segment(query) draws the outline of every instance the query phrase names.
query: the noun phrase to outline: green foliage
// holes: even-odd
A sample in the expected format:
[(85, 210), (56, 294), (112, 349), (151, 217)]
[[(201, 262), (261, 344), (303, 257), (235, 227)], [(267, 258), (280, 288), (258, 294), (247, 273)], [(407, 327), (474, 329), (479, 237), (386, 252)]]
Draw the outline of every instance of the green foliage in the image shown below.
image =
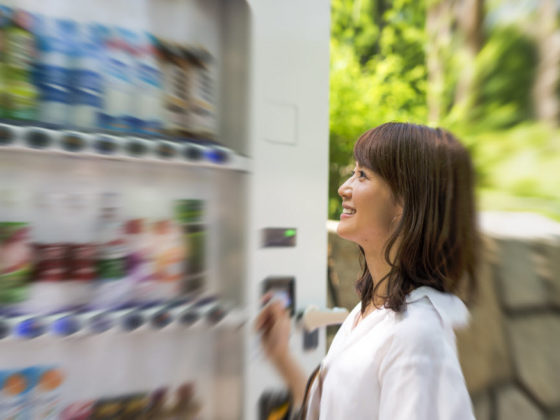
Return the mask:
[(491, 132), (484, 132), (469, 138), (469, 142), (476, 145), (472, 151), (477, 165), (479, 177), (479, 186), (486, 190), (502, 190), (521, 197), (538, 197), (546, 199), (560, 198), (558, 190), (558, 176), (560, 165), (560, 149), (558, 140), (560, 135), (558, 131), (536, 123), (524, 123), (507, 130), (499, 130)]
[(400, 0), (387, 7), (388, 2), (366, 0), (362, 1), (334, 0), (332, 4), (333, 18), (331, 44), (330, 150), (329, 217), (337, 217), (339, 210), (338, 187), (343, 181), (352, 162), (352, 147), (358, 136), (368, 129), (387, 121), (404, 120), (425, 121), (427, 112), (425, 102), (427, 77), (425, 65), (424, 46), (425, 41), (423, 29), (425, 12), (422, 3), (409, 0)]
[[(466, 104), (454, 103), (458, 78), (468, 58), (460, 52), (464, 36), (455, 33), (446, 49), (440, 52), (440, 60), (445, 70), (442, 103), (444, 114), (439, 123), (458, 135), (471, 151), (476, 167), (482, 208), (492, 209), (537, 211), (560, 219), (559, 169), (560, 165), (560, 130), (533, 121), (532, 91), (538, 59), (536, 45), (526, 31), (526, 26), (508, 23), (508, 26), (486, 26), (485, 41), (474, 62), (474, 102)], [(338, 219), (340, 210), (340, 200), (337, 194), (338, 187), (348, 175), (352, 164), (352, 151), (355, 140), (365, 131), (387, 121), (406, 121), (426, 123), (428, 115), (427, 100), (428, 78), (426, 64), (427, 37), (425, 31), (426, 8), (430, 1), (448, 1), (440, 0), (332, 0), (330, 116), (330, 158), (329, 217)]]
[(535, 75), (535, 63), (537, 63), (537, 51), (533, 41), (523, 34), (520, 29), (513, 26), (502, 28), (497, 28), (491, 35), (477, 57), (476, 64), (477, 77), (480, 88), (479, 106), (474, 111), (469, 120), (476, 121), (479, 126), (490, 128), (510, 127), (533, 117), (531, 91)]

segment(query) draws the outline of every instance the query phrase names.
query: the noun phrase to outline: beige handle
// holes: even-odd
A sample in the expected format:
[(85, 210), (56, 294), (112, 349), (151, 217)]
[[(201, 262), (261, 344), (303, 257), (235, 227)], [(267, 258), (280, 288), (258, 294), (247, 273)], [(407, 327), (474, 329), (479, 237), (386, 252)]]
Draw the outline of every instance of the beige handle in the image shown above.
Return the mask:
[(320, 309), (315, 306), (309, 306), (304, 312), (301, 318), (301, 322), (304, 328), (309, 331), (312, 331), (319, 328), (331, 325), (337, 325), (342, 323), (348, 315), (349, 311), (345, 308)]

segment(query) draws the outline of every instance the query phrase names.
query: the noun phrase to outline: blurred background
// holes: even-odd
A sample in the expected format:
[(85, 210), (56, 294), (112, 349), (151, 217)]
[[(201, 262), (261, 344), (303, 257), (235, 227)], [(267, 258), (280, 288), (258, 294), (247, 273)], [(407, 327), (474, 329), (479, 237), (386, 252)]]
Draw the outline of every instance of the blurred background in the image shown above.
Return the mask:
[(0, 0), (0, 419), (233, 419), (282, 418), (286, 411), (285, 386), (265, 359), (251, 327), (263, 293), (271, 291), (291, 308), (293, 328), (290, 346), (308, 373), (320, 362), (337, 327), (306, 330), (296, 316), (314, 304), (327, 319), (332, 306), (351, 308), (359, 301), (353, 285), (360, 270), (356, 245), (336, 237), (336, 225), (341, 209), (337, 189), (352, 169), (352, 146), (361, 133), (386, 121), (405, 121), (446, 127), (462, 140), (472, 153), (477, 173), (477, 194), (483, 239), (479, 299), (471, 306), (472, 324), (457, 337), (460, 357), (478, 420), (560, 420), (560, 61), (560, 1), (554, 0), (94, 0)]
[(352, 285), (360, 270), (356, 246), (336, 236), (336, 225), (340, 210), (340, 199), (335, 191), (352, 169), (352, 145), (363, 131), (387, 121), (408, 121), (444, 127), (452, 131), (471, 151), (477, 174), (477, 192), (480, 225), (484, 240), (481, 248), (482, 262), (479, 273), (479, 297), (471, 307), (471, 325), (457, 336), (460, 358), (478, 420), (560, 419), (560, 360), (557, 349), (560, 344), (560, 139), (560, 84), (560, 2), (552, 0), (395, 0), (333, 0), (331, 30), (329, 212), (329, 261), (329, 303), (351, 308), (359, 301)]
[(558, 130), (560, 103), (558, 86), (560, 59), (560, 31), (558, 23), (558, 2), (551, 0), (466, 0), (432, 1), (332, 0), (330, 98), (330, 153), (329, 216), (336, 219), (339, 204), (336, 190), (347, 174), (354, 140), (365, 130), (388, 121), (406, 121), (443, 126), (456, 134), (472, 152), (477, 170), (480, 207), (484, 210), (531, 210), (560, 221), (560, 143)]

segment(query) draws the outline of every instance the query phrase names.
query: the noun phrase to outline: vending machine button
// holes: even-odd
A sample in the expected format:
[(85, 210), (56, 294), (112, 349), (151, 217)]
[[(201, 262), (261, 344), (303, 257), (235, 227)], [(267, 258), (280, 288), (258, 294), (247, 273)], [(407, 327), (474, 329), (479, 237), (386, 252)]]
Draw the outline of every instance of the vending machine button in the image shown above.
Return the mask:
[(144, 322), (144, 318), (140, 311), (134, 310), (124, 316), (123, 323), (123, 328), (127, 331), (133, 331), (139, 328)]
[(200, 313), (197, 309), (193, 308), (190, 308), (186, 310), (180, 315), (179, 320), (181, 324), (189, 326), (197, 322), (201, 317)]
[(47, 148), (51, 144), (52, 140), (52, 136), (45, 130), (36, 128), (38, 129), (33, 129), (27, 132), (25, 136), (25, 140), (27, 145), (32, 148), (41, 149)]
[(174, 157), (177, 153), (177, 151), (174, 145), (168, 142), (160, 141), (156, 149), (156, 153), (160, 158), (165, 159), (169, 159)]
[(79, 321), (75, 317), (68, 315), (55, 320), (52, 325), (52, 330), (56, 335), (63, 336), (69, 336), (79, 331), (81, 327)]
[(96, 139), (95, 144), (95, 149), (98, 153), (107, 155), (116, 153), (118, 146), (115, 140), (107, 136), (101, 136)]
[(10, 334), (10, 327), (4, 320), (0, 320), (0, 339), (4, 338)]
[(195, 161), (201, 160), (203, 156), (203, 150), (200, 146), (192, 145), (188, 145), (184, 150), (183, 155), (186, 159), (190, 160)]
[(126, 144), (125, 149), (127, 153), (131, 156), (138, 157), (144, 156), (147, 153), (148, 149), (146, 145), (141, 140), (135, 139), (130, 139)]
[(15, 135), (14, 130), (10, 127), (6, 125), (0, 125), (0, 145), (8, 145), (13, 143), (15, 139)]
[(153, 316), (151, 323), (155, 328), (161, 329), (165, 327), (170, 324), (173, 320), (172, 316), (168, 310), (164, 308), (156, 312)]
[(104, 312), (94, 315), (89, 321), (89, 326), (92, 332), (99, 334), (109, 330), (113, 325), (113, 321), (108, 313)]
[(206, 313), (206, 318), (210, 323), (215, 324), (216, 324), (222, 320), (226, 316), (227, 312), (225, 309), (218, 305), (217, 305), (212, 308)]
[(38, 337), (44, 334), (46, 329), (42, 322), (37, 318), (29, 318), (22, 321), (16, 325), (15, 330), (15, 334), (21, 338), (30, 339)]
[(225, 163), (228, 161), (229, 157), (225, 150), (220, 148), (215, 147), (210, 149), (209, 149), (206, 154), (207, 159), (214, 163)]
[(83, 136), (77, 133), (65, 133), (62, 137), (61, 142), (62, 148), (67, 151), (74, 152), (78, 152), (83, 150), (86, 146), (86, 142)]

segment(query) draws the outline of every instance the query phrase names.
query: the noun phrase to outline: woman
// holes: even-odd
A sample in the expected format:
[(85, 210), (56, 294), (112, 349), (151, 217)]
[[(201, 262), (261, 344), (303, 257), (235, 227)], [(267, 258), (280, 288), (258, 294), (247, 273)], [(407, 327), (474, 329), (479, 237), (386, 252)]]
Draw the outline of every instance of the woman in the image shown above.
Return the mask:
[(474, 420), (469, 397), (457, 357), (453, 328), (467, 323), (468, 312), (461, 300), (453, 294), (459, 291), (474, 292), (477, 239), (473, 187), (473, 167), (467, 151), (448, 131), (404, 123), (387, 123), (366, 132), (358, 140), (354, 148), (355, 168), (352, 175), (339, 189), (343, 209), (337, 231), (338, 235), (358, 244), (364, 259), (364, 269), (357, 286), (362, 300), (344, 321), (306, 393), (306, 378), (289, 351), (288, 342), (290, 321), (280, 302), (271, 302), (262, 309), (255, 326), (262, 334), (262, 344), (268, 357), (290, 388), (294, 407), (302, 407), (299, 417), (308, 419), (451, 420)]

